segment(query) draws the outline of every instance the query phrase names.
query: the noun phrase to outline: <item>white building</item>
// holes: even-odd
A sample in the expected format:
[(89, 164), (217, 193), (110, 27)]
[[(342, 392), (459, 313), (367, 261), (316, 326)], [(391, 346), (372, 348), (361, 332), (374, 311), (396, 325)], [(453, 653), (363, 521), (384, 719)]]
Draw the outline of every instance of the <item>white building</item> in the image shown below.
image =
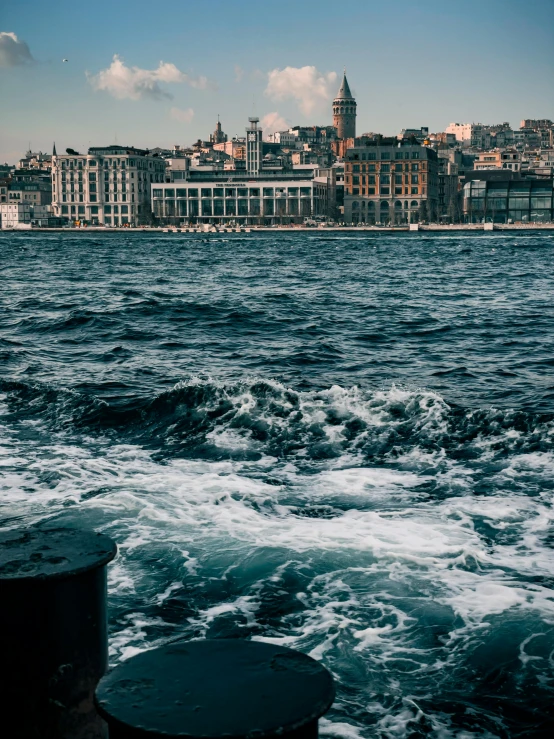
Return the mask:
[(78, 153), (52, 156), (52, 181), (53, 185), (52, 202), (54, 215), (74, 221), (85, 221), (95, 225), (120, 226), (125, 224), (138, 225), (149, 222), (151, 215), (151, 184), (163, 182), (166, 164), (162, 158), (150, 154), (148, 150), (141, 150), (131, 147), (110, 146), (106, 147), (91, 147), (86, 156)]
[(457, 141), (461, 142), (465, 146), (479, 148), (489, 148), (491, 141), (491, 134), (489, 128), (479, 123), (451, 123), (445, 130), (445, 134), (451, 134), (455, 135)]
[(48, 226), (51, 215), (51, 210), (49, 205), (34, 205), (28, 202), (22, 202), (12, 201), (7, 203), (0, 203), (0, 220), (2, 229), (30, 229), (33, 225), (40, 226)]

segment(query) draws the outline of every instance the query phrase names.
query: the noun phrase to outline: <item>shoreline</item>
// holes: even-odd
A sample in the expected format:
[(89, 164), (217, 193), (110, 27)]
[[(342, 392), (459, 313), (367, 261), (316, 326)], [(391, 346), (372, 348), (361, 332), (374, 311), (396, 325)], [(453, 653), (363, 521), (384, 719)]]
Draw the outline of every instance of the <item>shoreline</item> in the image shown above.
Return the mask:
[(554, 222), (543, 224), (495, 224), (492, 229), (490, 224), (457, 224), (449, 225), (433, 224), (420, 226), (416, 229), (405, 226), (391, 227), (369, 226), (294, 227), (284, 226), (271, 227), (265, 226), (229, 227), (204, 224), (188, 227), (165, 226), (161, 227), (103, 227), (99, 226), (77, 227), (43, 227), (0, 229), (0, 234), (29, 233), (102, 233), (172, 233), (208, 235), (213, 234), (236, 234), (274, 233), (278, 232), (307, 234), (322, 233), (388, 233), (411, 233), (415, 235), (422, 232), (471, 232), (486, 233), (504, 231), (554, 231)]

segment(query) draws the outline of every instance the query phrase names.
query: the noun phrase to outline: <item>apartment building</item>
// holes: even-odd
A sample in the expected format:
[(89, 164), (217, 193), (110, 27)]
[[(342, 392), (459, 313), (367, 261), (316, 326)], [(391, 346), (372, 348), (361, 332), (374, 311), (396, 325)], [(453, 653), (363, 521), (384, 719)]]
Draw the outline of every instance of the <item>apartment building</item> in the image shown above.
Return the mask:
[(410, 140), (383, 139), (379, 141), (367, 141), (365, 145), (348, 149), (345, 158), (345, 177), (344, 218), (347, 223), (404, 223), (417, 221), (424, 201), (429, 218), (435, 217), (438, 204), (438, 164), (436, 151)]

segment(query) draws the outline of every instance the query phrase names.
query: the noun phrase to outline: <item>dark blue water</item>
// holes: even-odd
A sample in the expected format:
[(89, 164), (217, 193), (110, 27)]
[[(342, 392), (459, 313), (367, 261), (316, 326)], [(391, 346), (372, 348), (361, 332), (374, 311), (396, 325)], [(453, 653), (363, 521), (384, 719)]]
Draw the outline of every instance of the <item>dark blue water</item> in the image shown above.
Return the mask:
[(292, 646), (321, 659), (338, 679), (338, 700), (322, 726), (322, 734), (349, 739), (361, 737), (536, 737), (550, 735), (554, 689), (554, 512), (554, 319), (553, 234), (406, 235), (272, 234), (262, 235), (0, 234), (0, 521), (5, 527), (45, 520), (95, 527), (116, 537), (120, 558), (110, 567), (111, 657), (113, 663), (177, 636), (254, 638)]

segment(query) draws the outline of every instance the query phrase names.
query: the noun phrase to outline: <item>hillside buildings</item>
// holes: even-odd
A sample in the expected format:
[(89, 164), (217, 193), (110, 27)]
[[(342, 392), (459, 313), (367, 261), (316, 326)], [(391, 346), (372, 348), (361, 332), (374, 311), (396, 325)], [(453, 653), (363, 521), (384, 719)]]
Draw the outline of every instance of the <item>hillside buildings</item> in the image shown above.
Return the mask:
[(167, 168), (164, 184), (151, 184), (153, 213), (157, 221), (166, 224), (203, 223), (245, 225), (268, 225), (298, 223), (309, 217), (333, 215), (336, 201), (336, 177), (334, 169), (298, 168), (285, 166), (281, 160), (270, 152), (263, 156), (264, 144), (258, 118), (252, 117), (246, 130), (246, 158), (244, 167), (226, 168), (215, 163), (204, 167), (181, 166)]

